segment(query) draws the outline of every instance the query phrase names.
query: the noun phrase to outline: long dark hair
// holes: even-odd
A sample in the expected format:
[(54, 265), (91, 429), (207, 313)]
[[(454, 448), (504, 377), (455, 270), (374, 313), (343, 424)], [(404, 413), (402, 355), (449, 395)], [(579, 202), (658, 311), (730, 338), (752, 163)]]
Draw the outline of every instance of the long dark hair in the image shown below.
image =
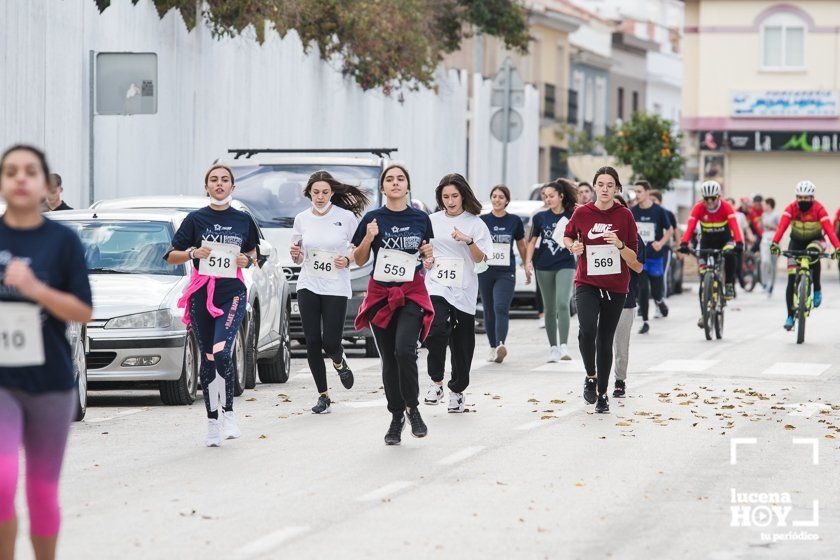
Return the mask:
[(577, 188), (572, 182), (564, 178), (558, 178), (543, 185), (543, 189), (547, 188), (551, 188), (555, 189), (557, 193), (562, 195), (562, 203), (564, 211), (569, 211), (574, 210), (577, 200)]
[(315, 182), (325, 182), (329, 184), (332, 191), (331, 201), (334, 206), (353, 212), (356, 216), (360, 216), (365, 208), (369, 205), (370, 201), (366, 194), (356, 186), (344, 184), (337, 180), (328, 172), (323, 169), (312, 174), (309, 178), (303, 193), (305, 197), (311, 199), (311, 189)]
[(614, 180), (617, 188), (621, 191), (622, 187), (617, 171), (611, 166), (603, 166), (596, 171), (592, 182), (593, 187), (597, 182), (597, 178), (601, 175), (606, 174), (611, 176)]
[(38, 159), (44, 174), (45, 181), (48, 183), (50, 172), (45, 153), (39, 149), (33, 146), (24, 144), (18, 144), (10, 147), (0, 157), (0, 170), (1, 170), (8, 156), (15, 151), (26, 151), (31, 153)]
[(407, 180), (408, 187), (408, 191), (411, 192), (411, 182), (409, 173), (406, 167), (402, 164), (396, 163), (392, 163), (383, 170), (380, 176), (379, 185), (380, 191), (383, 187), (386, 174), (392, 169), (397, 168), (401, 170), (404, 174)]
[(436, 202), (439, 208), (444, 208), (442, 196), (442, 192), (445, 187), (450, 185), (455, 187), (461, 195), (463, 202), (463, 209), (469, 213), (477, 216), (481, 214), (482, 206), (467, 181), (461, 174), (455, 173), (444, 175), (435, 191)]
[(490, 199), (497, 190), (502, 193), (505, 198), (507, 202), (505, 206), (506, 208), (511, 201), (511, 193), (509, 189), (506, 185), (499, 184), (493, 187), (490, 192)]

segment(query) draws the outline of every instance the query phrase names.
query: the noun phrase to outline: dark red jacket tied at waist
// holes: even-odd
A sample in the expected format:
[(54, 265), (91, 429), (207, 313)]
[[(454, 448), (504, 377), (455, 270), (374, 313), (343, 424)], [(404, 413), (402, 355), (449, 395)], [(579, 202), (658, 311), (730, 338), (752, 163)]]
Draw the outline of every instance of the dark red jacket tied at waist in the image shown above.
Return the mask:
[(420, 335), (420, 340), (424, 341), (430, 330), (434, 316), (434, 309), (425, 286), (425, 280), (422, 274), (417, 272), (412, 281), (389, 287), (380, 285), (371, 278), (369, 282), (366, 295), (361, 305), (354, 325), (356, 329), (370, 328), (371, 324), (384, 329), (388, 327), (396, 311), (410, 301), (415, 303), (424, 310), (423, 325)]

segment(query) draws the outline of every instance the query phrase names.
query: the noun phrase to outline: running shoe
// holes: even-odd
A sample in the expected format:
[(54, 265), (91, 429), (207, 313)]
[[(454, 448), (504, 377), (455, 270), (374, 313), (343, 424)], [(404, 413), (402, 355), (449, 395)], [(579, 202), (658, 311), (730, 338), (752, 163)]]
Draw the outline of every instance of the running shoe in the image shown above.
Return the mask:
[(699, 328), (703, 329), (704, 327), (703, 319), (702, 316), (698, 319), (697, 324), (698, 328)]
[(444, 395), (444, 390), (442, 385), (431, 381), (424, 402), (428, 405), (437, 405), (442, 399)]
[(639, 331), (638, 330), (639, 334), (644, 334), (648, 333), (650, 329), (649, 325), (647, 321), (644, 321)]
[(658, 306), (654, 306), (654, 313), (653, 318), (656, 319), (663, 318), (663, 316)]
[(821, 291), (815, 291), (813, 295), (813, 303), (815, 308), (820, 306), (822, 301), (822, 295)]
[(609, 405), (608, 400), (606, 395), (600, 395), (597, 399), (597, 403), (595, 408), (595, 412), (604, 414), (609, 413)]
[(331, 401), (329, 397), (325, 395), (320, 395), (315, 405), (311, 409), (312, 412), (316, 414), (325, 414), (331, 412), (330, 405), (331, 405)]
[(735, 298), (735, 288), (734, 284), (730, 283), (726, 283), (728, 284), (725, 284), (725, 300), (731, 300)]
[(465, 406), (464, 401), (464, 397), (463, 393), (450, 392), (450, 397), (448, 407), (448, 413), (460, 413), (464, 412)]
[(241, 431), (235, 418), (233, 411), (224, 411), (222, 418), (222, 422), (225, 439), (235, 439), (241, 437)]
[(559, 354), (560, 360), (564, 361), (568, 361), (573, 360), (569, 352), (567, 344), (560, 344), (559, 349)]
[(659, 312), (660, 312), (662, 317), (664, 318), (668, 317), (669, 311), (669, 309), (664, 301), (663, 301), (656, 304)]
[(347, 389), (351, 389), (354, 383), (354, 378), (353, 374), (348, 365), (345, 358), (342, 357), (341, 363), (337, 368), (334, 362), (333, 365), (334, 368), (338, 374), (341, 382), (343, 386)]
[(487, 362), (496, 362), (497, 354), (497, 350), (498, 349), (490, 347), (487, 359)]
[(208, 421), (208, 426), (206, 440), (206, 446), (211, 447), (220, 447), (222, 442), (220, 420), (211, 418)]
[(613, 398), (625, 398), (625, 389), (626, 391), (625, 381), (621, 380), (615, 380), (615, 388), (613, 394)]
[(418, 406), (407, 410), (406, 415), (411, 425), (411, 429), (413, 437), (421, 438), (426, 436), (428, 432), (427, 427), (421, 416)]
[(596, 377), (586, 376), (583, 394), (584, 399), (587, 403), (592, 404), (596, 402), (597, 395), (596, 390)]
[(500, 343), (496, 350), (496, 357), (494, 361), (501, 364), (507, 355), (507, 350), (503, 343)]
[(547, 363), (555, 363), (559, 361), (561, 357), (559, 348), (556, 346), (551, 346), (549, 350)]
[(405, 418), (403, 414), (393, 415), (389, 428), (384, 439), (386, 445), (399, 445), (401, 442), (401, 434), (405, 425)]
[(785, 322), (784, 327), (785, 330), (790, 331), (793, 329), (794, 325), (794, 317), (790, 316), (788, 316)]
[(538, 328), (541, 329), (545, 329), (545, 318), (543, 317), (539, 317), (538, 320)]

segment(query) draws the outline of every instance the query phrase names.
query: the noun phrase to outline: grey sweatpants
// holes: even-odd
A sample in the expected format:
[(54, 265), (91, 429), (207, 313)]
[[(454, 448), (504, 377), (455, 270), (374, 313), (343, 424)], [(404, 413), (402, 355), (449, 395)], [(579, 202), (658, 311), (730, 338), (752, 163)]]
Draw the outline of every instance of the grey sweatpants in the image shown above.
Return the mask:
[(614, 342), (614, 354), (615, 374), (616, 380), (626, 380), (629, 357), (629, 347), (630, 339), (636, 308), (623, 308), (615, 333)]

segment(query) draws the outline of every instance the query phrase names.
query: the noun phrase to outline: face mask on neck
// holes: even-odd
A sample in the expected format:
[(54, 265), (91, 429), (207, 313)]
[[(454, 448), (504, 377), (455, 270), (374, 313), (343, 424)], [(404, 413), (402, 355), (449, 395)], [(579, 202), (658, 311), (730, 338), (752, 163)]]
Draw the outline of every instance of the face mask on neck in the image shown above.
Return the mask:
[(797, 201), (797, 205), (800, 211), (805, 212), (806, 212), (811, 209), (813, 205), (813, 201)]
[(231, 193), (231, 195), (229, 195), (225, 198), (221, 200), (217, 200), (217, 199), (211, 197), (210, 200), (210, 204), (213, 206), (220, 206), (218, 207), (224, 206), (232, 202), (233, 198)]
[(315, 213), (322, 216), (328, 213), (331, 208), (332, 204), (331, 200), (325, 205), (323, 209), (318, 209), (313, 200), (312, 204), (312, 208)]

